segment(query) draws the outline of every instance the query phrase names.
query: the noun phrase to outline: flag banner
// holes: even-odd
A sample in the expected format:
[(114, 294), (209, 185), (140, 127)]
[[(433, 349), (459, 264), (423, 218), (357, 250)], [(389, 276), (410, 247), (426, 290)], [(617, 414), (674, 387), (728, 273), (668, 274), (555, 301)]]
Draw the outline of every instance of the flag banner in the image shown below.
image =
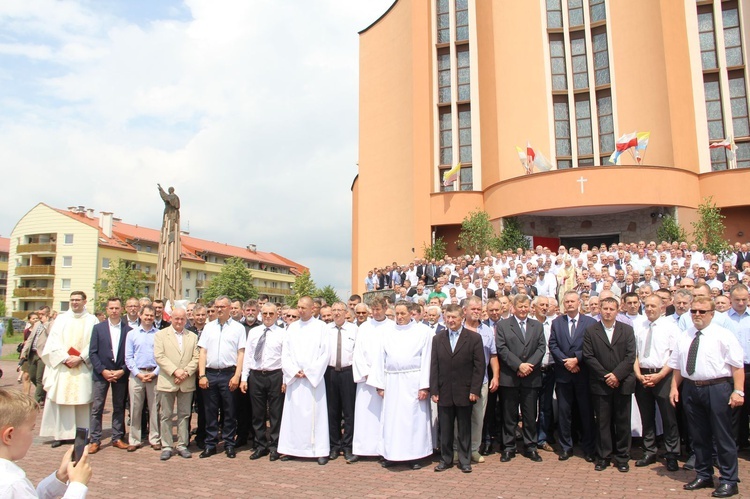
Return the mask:
[(447, 187), (457, 180), (459, 172), (461, 168), (461, 163), (459, 162), (452, 168), (444, 173), (443, 178), (443, 185)]

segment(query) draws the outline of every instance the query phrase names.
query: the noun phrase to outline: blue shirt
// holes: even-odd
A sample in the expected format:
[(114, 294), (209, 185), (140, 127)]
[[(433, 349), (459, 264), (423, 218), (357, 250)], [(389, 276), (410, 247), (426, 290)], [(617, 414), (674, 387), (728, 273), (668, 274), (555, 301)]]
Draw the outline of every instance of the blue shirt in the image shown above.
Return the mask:
[(732, 308), (731, 307), (726, 313), (727, 317), (736, 324), (737, 328), (735, 335), (739, 341), (743, 349), (743, 359), (745, 364), (750, 364), (750, 310), (748, 307), (741, 315)]
[[(737, 333), (738, 325), (728, 317), (726, 313), (715, 311), (711, 323), (722, 327), (731, 331), (736, 337)], [(678, 325), (682, 331), (686, 331), (694, 326), (690, 312), (688, 311), (679, 318)]]
[(489, 364), (490, 359), (492, 355), (497, 355), (495, 339), (495, 335), (492, 328), (483, 323), (481, 321), (477, 331), (482, 338), (484, 356), (485, 360), (485, 365), (483, 383), (484, 384), (488, 383), (488, 372), (486, 368)]
[(159, 369), (154, 356), (154, 339), (158, 329), (153, 326), (149, 331), (145, 331), (141, 325), (136, 328), (129, 331), (126, 339), (125, 360), (127, 366), (130, 371), (132, 378), (139, 374), (139, 369), (155, 367), (153, 374), (158, 375)]

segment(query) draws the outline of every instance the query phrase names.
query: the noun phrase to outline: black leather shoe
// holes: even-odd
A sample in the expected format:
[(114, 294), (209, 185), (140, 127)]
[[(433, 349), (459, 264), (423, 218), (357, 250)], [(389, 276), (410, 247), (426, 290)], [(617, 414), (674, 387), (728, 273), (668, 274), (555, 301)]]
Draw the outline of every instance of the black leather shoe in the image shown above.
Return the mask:
[(609, 467), (610, 465), (610, 461), (608, 460), (598, 460), (595, 466), (595, 471), (603, 471)]
[(650, 465), (656, 463), (657, 459), (655, 454), (651, 454), (647, 453), (640, 459), (635, 462), (635, 466), (638, 467), (642, 467)]
[(589, 463), (593, 463), (596, 462), (596, 456), (593, 454), (588, 454), (584, 456), (585, 461)]
[(666, 469), (671, 472), (677, 471), (679, 470), (679, 466), (678, 462), (676, 458), (667, 458), (666, 461)]
[(508, 462), (515, 457), (515, 452), (505, 451), (503, 451), (501, 457), (500, 461), (503, 462)]
[(338, 458), (339, 456), (339, 451), (334, 449), (333, 448), (330, 452), (329, 457), (330, 460), (334, 460)]
[(722, 484), (714, 490), (711, 495), (713, 497), (728, 497), (733, 496), (738, 494), (738, 488), (737, 484)]
[(409, 468), (412, 470), (418, 470), (422, 468), (422, 466), (421, 464), (416, 462), (413, 462), (409, 464)]
[(558, 460), (561, 461), (565, 461), (569, 459), (569, 458), (573, 456), (573, 452), (571, 451), (564, 451), (559, 455)]
[(358, 456), (354, 455), (351, 451), (345, 451), (344, 455), (346, 463), (351, 464), (351, 463), (355, 463), (359, 460)]
[(271, 450), (270, 453), (269, 460), (271, 461), (275, 461), (280, 459), (280, 454), (275, 450)]
[(626, 462), (616, 463), (617, 470), (624, 473), (629, 471), (629, 464)]
[(524, 453), (524, 457), (525, 457), (535, 462), (541, 462), (542, 458), (536, 450), (531, 450)]
[(290, 461), (293, 459), (292, 456), (286, 455), (284, 455), (280, 457), (280, 461), (285, 462)]
[(483, 442), (480, 446), (478, 450), (478, 451), (482, 456), (486, 456), (489, 454), (488, 449), (491, 445), (489, 443), (485, 443)]
[(265, 449), (258, 449), (250, 455), (249, 459), (252, 460), (256, 460), (260, 458), (269, 454), (269, 450)]
[(329, 459), (328, 457), (319, 457), (317, 460), (318, 464), (321, 465), (325, 465), (328, 463)]
[(239, 448), (244, 446), (247, 445), (248, 441), (248, 439), (246, 438), (237, 438), (236, 442), (235, 443), (235, 447)]
[(461, 472), (466, 473), (470, 473), (472, 472), (472, 468), (471, 465), (459, 465), (459, 468)]
[(228, 458), (234, 459), (236, 456), (236, 451), (234, 447), (228, 447), (225, 449), (225, 453)]
[(51, 447), (51, 448), (55, 448), (59, 447), (63, 445), (63, 441), (61, 440), (56, 440), (52, 442)]
[(434, 471), (436, 472), (440, 472), (445, 471), (453, 467), (453, 464), (446, 464), (445, 462), (441, 461), (440, 461), (436, 467), (435, 465)]
[(685, 490), (696, 490), (706, 488), (714, 488), (713, 479), (703, 479), (697, 478), (694, 480), (684, 485), (683, 488)]
[(385, 468), (389, 468), (394, 466), (397, 464), (394, 462), (383, 459), (380, 463), (381, 467)]
[(212, 447), (207, 447), (199, 454), (199, 458), (207, 458), (216, 454), (217, 453), (216, 448)]

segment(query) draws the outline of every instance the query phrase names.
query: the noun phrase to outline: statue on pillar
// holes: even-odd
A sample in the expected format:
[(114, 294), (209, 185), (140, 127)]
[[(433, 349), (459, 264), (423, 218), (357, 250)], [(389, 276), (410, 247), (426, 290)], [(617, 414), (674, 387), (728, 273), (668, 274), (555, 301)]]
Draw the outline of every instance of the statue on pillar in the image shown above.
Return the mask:
[(179, 211), (180, 207), (179, 197), (175, 194), (173, 186), (168, 188), (168, 192), (164, 191), (160, 184), (157, 184), (160, 195), (165, 205), (158, 252), (155, 298), (169, 300), (174, 304), (175, 300), (181, 299), (182, 295), (181, 272), (181, 247)]

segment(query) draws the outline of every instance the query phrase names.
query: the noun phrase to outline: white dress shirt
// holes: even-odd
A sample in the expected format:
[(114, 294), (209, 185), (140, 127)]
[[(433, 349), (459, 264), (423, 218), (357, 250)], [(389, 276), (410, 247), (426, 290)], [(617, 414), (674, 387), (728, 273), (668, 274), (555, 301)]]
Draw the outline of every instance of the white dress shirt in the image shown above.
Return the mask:
[(683, 377), (696, 381), (703, 381), (732, 376), (732, 367), (738, 368), (743, 367), (743, 351), (737, 339), (732, 332), (711, 322), (708, 327), (702, 328), (694, 374), (687, 374), (687, 361), (690, 346), (697, 330), (694, 326), (678, 335), (675, 347), (669, 360), (668, 365), (674, 369), (679, 369)]
[(239, 350), (244, 350), (246, 341), (244, 326), (230, 318), (223, 326), (219, 324), (218, 319), (210, 322), (206, 324), (198, 342), (198, 347), (206, 349), (206, 367), (212, 369), (225, 369), (236, 365), (238, 357)]
[[(247, 381), (250, 370), (271, 371), (277, 370), (282, 368), (282, 351), (285, 329), (279, 327), (274, 324), (268, 328), (264, 325), (251, 329), (248, 335), (246, 342), (241, 381)], [(255, 361), (255, 352), (259, 341), (264, 332), (266, 332), (266, 336), (260, 360)]]
[(113, 357), (116, 361), (119, 351), (119, 345), (121, 337), (121, 321), (116, 324), (112, 324), (112, 322), (108, 320), (109, 330), (111, 341)]
[(0, 498), (18, 499), (62, 497), (64, 499), (82, 499), (86, 497), (88, 489), (86, 485), (78, 482), (74, 482), (67, 485), (57, 479), (54, 472), (41, 481), (35, 489), (23, 470), (13, 462), (5, 459), (0, 459)]
[[(669, 317), (665, 316), (660, 317), (652, 323), (644, 316), (642, 320), (635, 321), (633, 325), (635, 333), (637, 357), (641, 368), (652, 369), (661, 369), (668, 361), (674, 349), (677, 338), (681, 332), (677, 326), (675, 321)], [(648, 353), (645, 350), (650, 324), (652, 324), (651, 331), (651, 344)]]
[[(353, 361), (353, 354), (358, 328), (353, 324), (345, 321), (341, 328), (341, 335), (342, 339), (341, 346), (341, 367), (348, 367), (352, 365)], [(329, 340), (329, 346), (330, 358), (328, 363), (330, 367), (336, 367), (338, 340), (338, 326), (333, 322), (327, 325), (327, 332)]]

